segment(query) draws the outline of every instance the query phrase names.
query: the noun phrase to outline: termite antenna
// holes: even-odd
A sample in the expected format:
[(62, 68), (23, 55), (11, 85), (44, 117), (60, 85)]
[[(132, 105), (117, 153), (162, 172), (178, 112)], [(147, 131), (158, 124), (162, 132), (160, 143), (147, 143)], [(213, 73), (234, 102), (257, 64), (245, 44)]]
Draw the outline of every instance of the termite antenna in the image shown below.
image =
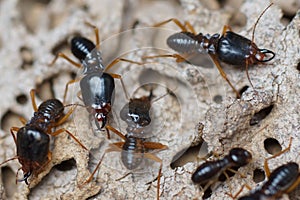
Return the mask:
[(77, 106), (83, 107), (87, 107), (87, 106), (77, 103), (74, 103), (70, 104), (64, 105), (64, 107)]
[(252, 35), (252, 40), (251, 40), (253, 44), (254, 42), (254, 35), (256, 27), (260, 19), (264, 14), (274, 3), (270, 3), (269, 6), (267, 6), (259, 16), (257, 20), (254, 25)]

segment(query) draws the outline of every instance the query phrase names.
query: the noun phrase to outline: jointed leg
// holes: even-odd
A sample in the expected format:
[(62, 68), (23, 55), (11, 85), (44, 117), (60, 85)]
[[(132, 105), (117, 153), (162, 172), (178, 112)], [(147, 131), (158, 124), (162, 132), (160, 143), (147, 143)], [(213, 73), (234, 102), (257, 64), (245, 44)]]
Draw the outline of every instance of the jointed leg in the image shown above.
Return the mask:
[(12, 136), (14, 140), (15, 144), (17, 144), (16, 139), (16, 137), (14, 131), (18, 132), (20, 128), (16, 127), (11, 127), (10, 130)]
[(222, 33), (222, 35), (225, 35), (227, 31), (232, 31), (231, 27), (227, 25), (224, 25)]
[(270, 175), (270, 170), (268, 164), (268, 160), (275, 158), (290, 150), (292, 142), (292, 138), (293, 139), (291, 136), (289, 146), (283, 150), (277, 153), (270, 157), (265, 159), (264, 164), (265, 171), (268, 178)]
[(189, 30), (187, 29), (191, 29), (190, 30), (193, 34), (197, 34), (196, 33), (192, 25), (187, 21), (183, 22), (185, 23), (183, 25), (179, 20), (175, 18), (170, 18), (172, 19), (169, 19), (165, 21), (155, 24), (154, 27), (158, 27), (168, 23), (171, 22), (175, 23), (183, 32), (188, 32)]
[(76, 63), (78, 62), (74, 61), (66, 55), (65, 54), (60, 52), (61, 53), (58, 53), (49, 65), (49, 66), (53, 66), (55, 62), (56, 62), (59, 57), (63, 58), (76, 67), (79, 68), (81, 67), (81, 63)]
[(156, 162), (160, 163), (159, 172), (158, 171), (157, 182), (157, 200), (159, 200), (160, 194), (159, 195), (160, 187), (160, 182), (162, 167), (162, 160), (160, 158), (153, 154), (149, 153), (146, 153), (144, 154), (145, 158), (146, 158), (150, 159)]
[(114, 59), (108, 66), (106, 66), (104, 71), (106, 72), (113, 66), (122, 61), (122, 62), (126, 62), (139, 65), (143, 65), (145, 63), (138, 62), (123, 58), (118, 58)]
[(20, 122), (24, 125), (28, 122), (27, 121), (24, 117), (19, 117)]
[(67, 102), (66, 101), (66, 97), (68, 92), (69, 85), (79, 81), (79, 79), (73, 79), (75, 80), (71, 80), (66, 84), (65, 89), (64, 95), (63, 98), (63, 103)]
[(100, 47), (100, 40), (99, 29), (94, 25), (88, 22), (85, 22), (85, 24), (93, 28), (94, 30), (96, 41), (96, 48), (99, 49)]
[(125, 85), (121, 76), (122, 75), (110, 73), (111, 76), (116, 79), (119, 79), (121, 83), (123, 90), (125, 94), (126, 99), (129, 101), (130, 98), (126, 89)]
[(52, 136), (56, 136), (63, 132), (65, 132), (75, 140), (83, 149), (88, 150), (74, 135), (70, 132), (64, 128), (57, 130), (56, 131), (52, 133), (48, 133)]
[(156, 149), (163, 150), (168, 149), (168, 146), (162, 144), (157, 142), (144, 142), (144, 147), (147, 149)]
[(119, 142), (118, 144), (114, 143), (115, 144), (110, 144), (109, 148), (105, 150), (105, 151), (98, 163), (96, 167), (92, 173), (89, 177), (83, 184), (89, 183), (92, 179), (94, 175), (99, 168), (101, 164), (103, 159), (106, 154), (107, 153), (115, 151), (121, 151), (121, 148), (119, 148)]
[(243, 184), (242, 186), (235, 195), (234, 195), (227, 193), (226, 194), (230, 196), (233, 200), (235, 200), (243, 190), (245, 187), (249, 190), (251, 190), (251, 187), (247, 184)]
[(176, 62), (182, 62), (186, 61), (185, 55), (173, 54), (164, 54), (162, 55), (148, 56), (144, 56), (142, 57), (143, 61), (145, 59), (149, 59), (163, 57), (167, 57), (176, 58)]
[(240, 98), (240, 94), (239, 93), (231, 83), (229, 79), (228, 79), (226, 74), (223, 70), (217, 58), (216, 57), (216, 56), (210, 54), (210, 56), (217, 67), (221, 75), (227, 82), (236, 94), (237, 98)]
[(62, 117), (59, 121), (54, 124), (54, 127), (58, 126), (64, 123), (70, 116), (74, 111), (77, 106), (78, 105), (73, 106), (64, 116), (65, 117)]
[(13, 158), (8, 159), (1, 163), (0, 162), (0, 166), (12, 160), (18, 159), (18, 156), (14, 156)]
[(124, 140), (126, 140), (126, 137), (119, 131), (109, 125), (106, 125), (106, 128), (111, 131), (112, 131)]

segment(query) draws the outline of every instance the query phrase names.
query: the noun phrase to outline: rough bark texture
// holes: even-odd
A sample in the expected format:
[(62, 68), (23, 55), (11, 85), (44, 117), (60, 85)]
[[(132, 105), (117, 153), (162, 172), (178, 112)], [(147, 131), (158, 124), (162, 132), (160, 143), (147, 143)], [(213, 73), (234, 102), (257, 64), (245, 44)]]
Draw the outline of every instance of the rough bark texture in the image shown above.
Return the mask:
[[(254, 188), (259, 184), (253, 181), (255, 168), (264, 170), (264, 159), (271, 156), (266, 149), (276, 150), (287, 147), (292, 136), (292, 150), (268, 162), (271, 170), (289, 161), (300, 163), (299, 153), (300, 143), (299, 86), (300, 54), (300, 6), (298, 0), (278, 1), (262, 16), (256, 27), (254, 42), (261, 48), (270, 49), (276, 53), (275, 59), (262, 65), (257, 65), (249, 67), (249, 74), (255, 88), (249, 87), (242, 95), (241, 99), (236, 99), (233, 92), (209, 59), (203, 58), (198, 66), (185, 63), (176, 63), (174, 58), (157, 58), (147, 60), (147, 64), (140, 66), (121, 62), (111, 70), (122, 75), (127, 91), (131, 96), (142, 84), (153, 83), (158, 85), (154, 90), (154, 95), (158, 97), (164, 95), (167, 88), (173, 92), (152, 104), (152, 119), (154, 128), (148, 140), (168, 145), (169, 149), (153, 153), (163, 162), (160, 190), (160, 199), (201, 199), (203, 193), (200, 187), (192, 183), (191, 174), (202, 161), (200, 153), (208, 151), (223, 156), (233, 147), (239, 146), (251, 151), (253, 158), (251, 164), (238, 170), (247, 177), (244, 179), (238, 173), (225, 182), (218, 182), (212, 186), (212, 193), (209, 199), (231, 199), (226, 193), (235, 193), (246, 183)], [(268, 6), (269, 2), (260, 0), (238, 1), (233, 0), (221, 1), (198, 1), (194, 0), (164, 1), (103, 0), (99, 1), (41, 1), (1, 0), (0, 5), (0, 67), (2, 74), (0, 91), (2, 95), (0, 107), (1, 126), (0, 133), (0, 162), (16, 156), (16, 148), (9, 128), (22, 126), (18, 118), (22, 116), (29, 120), (33, 113), (29, 93), (30, 89), (34, 88), (38, 90), (37, 103), (52, 97), (63, 99), (65, 85), (79, 71), (61, 58), (52, 67), (48, 66), (56, 53), (64, 52), (73, 59), (67, 42), (73, 35), (78, 34), (95, 40), (93, 29), (88, 27), (84, 22), (90, 22), (99, 28), (101, 43), (100, 47), (105, 65), (119, 56), (140, 62), (142, 56), (174, 53), (165, 44), (166, 38), (171, 34), (181, 30), (171, 23), (158, 28), (150, 28), (153, 24), (174, 17), (182, 21), (189, 21), (196, 30), (205, 34), (222, 33), (223, 25), (230, 24), (234, 31), (248, 38), (252, 37), (253, 26), (261, 12)], [(63, 127), (73, 133), (90, 151), (85, 151), (65, 133), (55, 137), (51, 147), (52, 160), (37, 177), (33, 177), (29, 187), (23, 183), (15, 184), (15, 175), (20, 165), (16, 159), (1, 166), (0, 199), (7, 199), (94, 199), (155, 199), (159, 163), (146, 159), (140, 168), (120, 180), (117, 180), (129, 172), (120, 161), (120, 152), (107, 152), (91, 183), (83, 184), (90, 175), (110, 143), (122, 141), (112, 133), (112, 140), (106, 140), (106, 132), (94, 131), (89, 125), (86, 108), (78, 106), (73, 116)], [(116, 93), (111, 124), (124, 133), (126, 127), (118, 117), (120, 110), (126, 101), (120, 82), (116, 80)], [(229, 66), (221, 63), (228, 77), (237, 89), (250, 85), (243, 67)], [(180, 163), (176, 169), (171, 168), (172, 159), (182, 156), (190, 146), (198, 146), (196, 153), (186, 155), (186, 162)], [(80, 102), (76, 95), (79, 89), (78, 83), (70, 88), (66, 104)], [(263, 108), (269, 108), (270, 113), (262, 119), (253, 120)], [(284, 195), (284, 199), (299, 199), (299, 187), (289, 195)], [(149, 91), (140, 88), (135, 95), (148, 95)], [(275, 139), (270, 145), (265, 140), (269, 138)], [(20, 170), (19, 178), (23, 175)]]

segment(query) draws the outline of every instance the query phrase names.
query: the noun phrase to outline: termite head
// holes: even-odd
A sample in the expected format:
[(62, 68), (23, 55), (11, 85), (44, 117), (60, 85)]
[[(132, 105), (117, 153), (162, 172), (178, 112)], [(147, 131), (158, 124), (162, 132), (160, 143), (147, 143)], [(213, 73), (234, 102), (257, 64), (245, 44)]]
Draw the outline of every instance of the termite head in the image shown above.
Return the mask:
[[(101, 129), (104, 128), (107, 122), (107, 117), (111, 110), (111, 105), (110, 103), (106, 103), (104, 104), (100, 107), (98, 108), (94, 108), (94, 112), (93, 110), (94, 115), (97, 128)], [(101, 123), (101, 126), (98, 124)]]
[(252, 159), (252, 156), (250, 152), (242, 148), (234, 148), (230, 150), (229, 157), (230, 159), (236, 166), (241, 167), (248, 164)]

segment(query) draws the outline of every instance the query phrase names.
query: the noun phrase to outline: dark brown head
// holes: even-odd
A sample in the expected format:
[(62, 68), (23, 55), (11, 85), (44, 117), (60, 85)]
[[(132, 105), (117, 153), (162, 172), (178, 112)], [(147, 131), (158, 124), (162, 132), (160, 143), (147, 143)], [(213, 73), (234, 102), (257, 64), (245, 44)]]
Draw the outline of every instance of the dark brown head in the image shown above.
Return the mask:
[(126, 122), (128, 125), (135, 126), (145, 127), (151, 123), (150, 113), (149, 112), (151, 107), (151, 103), (149, 98), (147, 97), (141, 97), (143, 98), (131, 99), (130, 102), (125, 105), (120, 112), (120, 116), (122, 120)]
[(231, 149), (228, 156), (232, 163), (234, 163), (235, 166), (240, 167), (247, 165), (252, 159), (252, 156), (250, 152), (242, 148), (235, 148)]

